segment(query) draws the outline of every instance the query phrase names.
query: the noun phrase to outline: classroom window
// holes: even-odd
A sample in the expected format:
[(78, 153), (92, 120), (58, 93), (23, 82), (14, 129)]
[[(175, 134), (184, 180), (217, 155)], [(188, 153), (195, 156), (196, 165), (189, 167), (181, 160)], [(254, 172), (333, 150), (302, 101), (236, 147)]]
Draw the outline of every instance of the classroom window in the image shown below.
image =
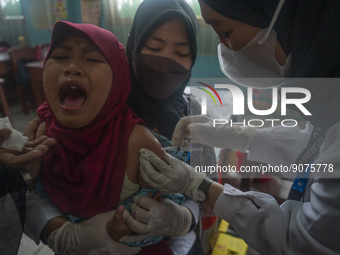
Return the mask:
[(0, 0), (0, 7), (1, 11), (0, 15), (2, 20), (23, 20), (24, 18), (24, 17), (20, 0)]
[[(116, 7), (117, 9), (119, 14), (119, 18), (129, 18), (133, 19), (134, 15), (135, 14), (138, 7), (143, 0), (114, 0), (112, 1), (116, 3)], [(191, 6), (198, 17), (201, 16), (199, 5), (197, 0), (186, 0), (187, 3)]]

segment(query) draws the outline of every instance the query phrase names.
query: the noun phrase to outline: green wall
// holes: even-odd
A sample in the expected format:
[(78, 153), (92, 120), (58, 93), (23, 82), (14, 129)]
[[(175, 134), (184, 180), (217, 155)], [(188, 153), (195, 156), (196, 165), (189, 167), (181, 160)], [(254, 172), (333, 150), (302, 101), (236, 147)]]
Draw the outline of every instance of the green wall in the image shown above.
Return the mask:
[[(220, 70), (216, 54), (218, 41), (218, 37), (212, 29), (201, 21), (198, 36), (198, 55), (192, 73), (192, 77), (224, 77)], [(29, 3), (30, 1), (24, 0), (26, 1), (22, 1), (22, 5), (25, 18), (25, 22), (20, 25), (16, 25), (17, 34), (13, 34), (14, 29), (0, 24), (0, 35), (9, 42), (11, 46), (18, 46), (19, 44), (17, 38), (22, 35), (25, 39), (26, 44), (33, 47), (39, 44), (46, 44), (50, 42), (51, 33), (51, 29), (36, 29), (33, 27)], [(126, 45), (130, 29), (130, 25), (110, 27), (106, 19), (108, 7), (105, 3), (102, 8), (103, 12), (101, 20), (101, 27), (105, 28), (113, 32), (122, 43)], [(80, 0), (67, 0), (68, 21), (81, 23), (81, 7)]]

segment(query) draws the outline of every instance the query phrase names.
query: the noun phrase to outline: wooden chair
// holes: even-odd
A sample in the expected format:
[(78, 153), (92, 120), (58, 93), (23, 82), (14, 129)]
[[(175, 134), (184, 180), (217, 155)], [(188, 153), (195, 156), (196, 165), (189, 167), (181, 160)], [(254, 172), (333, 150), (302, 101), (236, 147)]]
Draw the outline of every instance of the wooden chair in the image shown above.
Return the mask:
[(4, 92), (3, 87), (4, 79), (2, 78), (0, 78), (0, 107), (2, 115), (2, 117), (8, 117), (11, 123), (12, 123), (12, 119), (10, 113), (8, 104), (6, 96)]
[(17, 47), (15, 48), (11, 48), (8, 53), (9, 53), (10, 57), (11, 74), (13, 82), (16, 86), (18, 97), (18, 99), (22, 107), (24, 114), (28, 114), (29, 110), (31, 107), (30, 100), (29, 102), (29, 97), (32, 93), (30, 88), (30, 84), (27, 84), (26, 87), (17, 79), (19, 72), (19, 64), (18, 66), (19, 61), (29, 62), (34, 61), (35, 61), (36, 57), (36, 55), (35, 48), (29, 47)]

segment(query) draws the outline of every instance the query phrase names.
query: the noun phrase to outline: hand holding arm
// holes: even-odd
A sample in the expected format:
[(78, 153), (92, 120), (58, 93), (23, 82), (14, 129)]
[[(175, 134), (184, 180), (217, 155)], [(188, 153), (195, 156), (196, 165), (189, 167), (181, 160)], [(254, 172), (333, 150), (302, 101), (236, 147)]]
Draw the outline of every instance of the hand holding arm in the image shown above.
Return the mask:
[(131, 205), (132, 217), (127, 211), (124, 215), (124, 221), (137, 235), (132, 235), (125, 237), (119, 240), (126, 242), (133, 242), (142, 240), (150, 237), (165, 236), (179, 237), (188, 233), (192, 224), (193, 216), (189, 209), (183, 206), (177, 204), (169, 199), (164, 199), (163, 201), (159, 201), (147, 196), (138, 196), (134, 198), (135, 204)]
[[(175, 158), (168, 154), (166, 156), (167, 164), (159, 158), (153, 153), (146, 149), (140, 149), (140, 168), (141, 174), (146, 182), (153, 187), (164, 193), (183, 193), (193, 199), (193, 201), (197, 202), (198, 194), (198, 188), (205, 178), (205, 174), (196, 172), (194, 168)], [(223, 189), (223, 185), (213, 181), (208, 191), (208, 196), (205, 202), (208, 205), (213, 208), (217, 198)]]
[[(49, 234), (48, 239), (48, 245), (53, 251), (64, 255), (77, 254), (90, 254), (92, 251), (99, 255), (117, 254), (124, 255), (129, 255), (136, 254), (140, 251), (140, 247), (129, 247), (111, 239), (111, 238), (108, 232), (112, 234), (116, 232), (114, 228), (116, 222), (121, 220), (121, 213), (115, 219), (115, 211), (110, 211), (110, 212), (99, 214), (79, 223), (72, 223), (63, 219), (59, 219), (59, 222), (64, 222), (61, 226)], [(130, 232), (125, 232), (124, 234), (132, 233)]]
[(197, 197), (197, 190), (199, 185), (201, 184), (205, 177), (205, 174), (196, 172), (192, 167), (166, 153), (165, 158), (165, 162), (161, 160), (158, 156), (151, 151), (146, 149), (140, 149), (140, 171), (144, 181), (161, 192), (166, 193), (183, 193), (190, 197), (195, 201)]

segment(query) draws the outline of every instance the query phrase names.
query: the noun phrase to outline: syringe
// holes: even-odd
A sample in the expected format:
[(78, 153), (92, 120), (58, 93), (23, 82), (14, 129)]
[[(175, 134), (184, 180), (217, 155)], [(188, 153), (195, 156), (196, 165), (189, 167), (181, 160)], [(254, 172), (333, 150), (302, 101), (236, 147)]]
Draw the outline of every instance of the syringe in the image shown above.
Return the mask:
[(178, 146), (180, 147), (174, 146), (170, 146), (166, 147), (163, 147), (162, 150), (169, 151), (184, 151), (188, 152), (193, 151), (201, 151), (203, 150), (202, 147), (190, 147), (188, 146), (184, 147)]

